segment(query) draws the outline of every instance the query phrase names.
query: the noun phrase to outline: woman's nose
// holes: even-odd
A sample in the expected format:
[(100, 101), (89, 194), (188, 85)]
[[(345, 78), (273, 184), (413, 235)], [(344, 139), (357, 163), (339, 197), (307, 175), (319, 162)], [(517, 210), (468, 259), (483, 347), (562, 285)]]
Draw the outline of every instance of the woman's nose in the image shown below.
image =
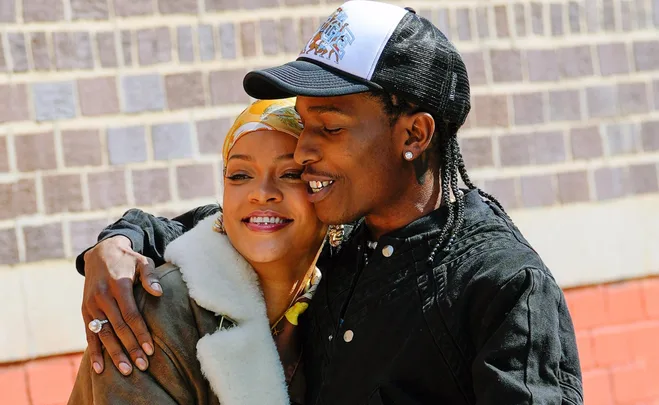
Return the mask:
[(276, 181), (268, 176), (258, 183), (257, 187), (250, 193), (250, 199), (252, 202), (259, 203), (277, 202), (282, 201), (283, 195), (276, 183)]

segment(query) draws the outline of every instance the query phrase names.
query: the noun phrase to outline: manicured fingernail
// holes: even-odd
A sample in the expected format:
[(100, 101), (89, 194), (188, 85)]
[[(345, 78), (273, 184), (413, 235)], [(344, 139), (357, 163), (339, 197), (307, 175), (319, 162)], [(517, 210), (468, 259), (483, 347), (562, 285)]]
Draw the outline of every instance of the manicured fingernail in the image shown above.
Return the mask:
[(103, 370), (102, 366), (97, 362), (94, 362), (93, 364), (93, 368), (97, 374), (101, 374), (101, 373)]
[(137, 358), (135, 362), (137, 366), (141, 371), (145, 371), (146, 370), (148, 366), (146, 361), (144, 359), (140, 358)]
[(152, 283), (151, 286), (155, 291), (162, 293), (162, 289), (159, 283)]
[(119, 368), (122, 374), (127, 375), (129, 375), (130, 374), (132, 370), (131, 366), (126, 363), (122, 362), (120, 363), (119, 364)]
[(141, 345), (143, 349), (146, 353), (146, 354), (150, 356), (153, 355), (154, 351), (153, 347), (148, 343), (145, 343)]

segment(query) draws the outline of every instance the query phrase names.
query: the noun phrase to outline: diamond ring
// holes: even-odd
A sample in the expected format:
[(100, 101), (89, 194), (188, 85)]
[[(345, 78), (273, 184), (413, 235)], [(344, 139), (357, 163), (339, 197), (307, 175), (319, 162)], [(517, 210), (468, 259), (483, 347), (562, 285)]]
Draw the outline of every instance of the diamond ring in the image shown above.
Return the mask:
[(98, 334), (101, 330), (104, 324), (109, 322), (107, 321), (109, 320), (103, 320), (95, 319), (90, 322), (89, 322), (88, 326), (89, 330), (96, 334)]

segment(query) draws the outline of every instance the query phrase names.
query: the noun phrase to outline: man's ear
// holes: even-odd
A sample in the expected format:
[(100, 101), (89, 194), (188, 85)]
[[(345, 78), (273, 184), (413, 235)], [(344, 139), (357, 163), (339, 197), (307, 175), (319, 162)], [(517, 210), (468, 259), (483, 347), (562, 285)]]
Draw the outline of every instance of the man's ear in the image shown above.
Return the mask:
[(430, 147), (435, 130), (435, 123), (434, 119), (430, 114), (423, 112), (418, 112), (404, 117), (400, 120), (407, 133), (407, 138), (404, 143), (404, 147), (403, 154), (410, 152), (412, 153), (412, 158), (407, 160), (413, 160), (419, 157)]

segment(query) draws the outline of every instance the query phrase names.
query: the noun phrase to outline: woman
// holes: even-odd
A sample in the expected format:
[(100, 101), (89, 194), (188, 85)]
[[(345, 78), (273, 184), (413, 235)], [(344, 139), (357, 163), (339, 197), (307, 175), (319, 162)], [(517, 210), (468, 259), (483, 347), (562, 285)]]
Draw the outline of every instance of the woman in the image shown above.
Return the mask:
[[(300, 361), (301, 353), (296, 333), (297, 317), (306, 307), (320, 278), (315, 263), (327, 230), (306, 198), (306, 184), (299, 179), (303, 168), (293, 160), (293, 153), (302, 127), (292, 99), (255, 102), (239, 116), (227, 135), (223, 146), (224, 178), (223, 215), (203, 220), (193, 229), (170, 244), (165, 255), (168, 263), (158, 269), (164, 296), (157, 298), (147, 295), (141, 286), (136, 286), (136, 299), (156, 345), (156, 349), (147, 372), (134, 372), (127, 378), (114, 367), (108, 367), (101, 375), (94, 372), (85, 353), (69, 404), (212, 404), (233, 405), (302, 403), (304, 391)], [(100, 327), (112, 327), (100, 318)]]

